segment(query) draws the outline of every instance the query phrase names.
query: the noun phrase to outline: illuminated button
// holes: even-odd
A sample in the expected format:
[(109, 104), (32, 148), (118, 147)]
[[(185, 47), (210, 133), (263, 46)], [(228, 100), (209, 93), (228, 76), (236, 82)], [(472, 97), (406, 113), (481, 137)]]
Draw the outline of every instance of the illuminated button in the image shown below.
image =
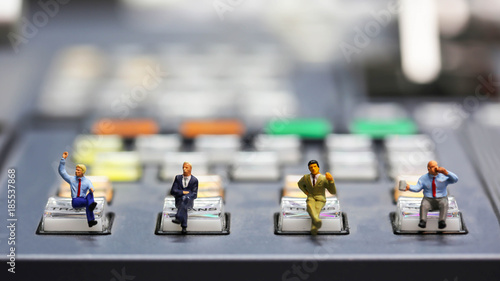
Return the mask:
[(420, 151), (416, 150), (414, 151), (405, 151), (387, 152), (387, 156), (389, 163), (396, 165), (403, 164), (408, 164), (413, 166), (417, 166), (423, 164), (426, 166), (428, 162), (436, 157), (435, 153), (432, 151)]
[(331, 134), (326, 138), (325, 142), (327, 149), (331, 151), (335, 150), (336, 151), (368, 151), (372, 150), (373, 146), (371, 137), (366, 135), (341, 134)]
[(449, 206), (446, 221), (446, 228), (442, 229), (438, 229), (439, 211), (429, 211), (428, 214), (426, 228), (421, 228), (418, 226), (420, 219), (420, 207), (422, 199), (409, 197), (399, 197), (396, 210), (391, 216), (393, 226), (393, 230), (395, 234), (411, 233), (420, 234), (444, 232), (445, 233), (458, 233), (466, 234), (467, 230), (464, 225), (462, 215), (459, 209), (456, 201), (453, 196), (448, 196), (448, 204)]
[(350, 130), (352, 133), (369, 135), (373, 138), (379, 139), (384, 137), (390, 134), (413, 134), (417, 132), (417, 127), (415, 123), (410, 119), (379, 120), (356, 119), (351, 125)]
[(336, 180), (376, 180), (378, 173), (376, 156), (373, 151), (332, 151), (328, 153), (330, 171)]
[(74, 141), (73, 146), (74, 152), (70, 155), (76, 163), (81, 163), (87, 165), (91, 165), (94, 163), (96, 154), (103, 152), (117, 152), (123, 150), (123, 141), (121, 137), (116, 135), (78, 135)]
[(240, 135), (244, 134), (245, 130), (244, 125), (240, 121), (236, 120), (216, 120), (212, 121), (191, 121), (185, 122), (181, 125), (180, 132), (184, 137), (189, 138), (193, 138), (200, 135), (229, 135), (233, 134), (236, 135)]
[(437, 160), (437, 157), (434, 152), (430, 151), (417, 151), (401, 152), (388, 152), (387, 157), (389, 165), (389, 176), (393, 178), (399, 175), (421, 175), (427, 173), (427, 165), (430, 160)]
[(366, 135), (336, 134), (329, 134), (325, 142), (328, 151), (328, 158), (330, 171), (336, 180), (374, 180), (378, 177), (377, 160), (374, 150), (371, 137)]
[(359, 106), (356, 110), (353, 121), (350, 126), (351, 133), (368, 135), (374, 138), (379, 139), (391, 134), (414, 134), (417, 130), (416, 124), (409, 118), (404, 108), (402, 108), (399, 104), (393, 103), (381, 103), (379, 104), (364, 104)]
[(176, 175), (182, 174), (182, 167), (184, 162), (189, 162), (192, 166), (192, 174), (196, 176), (201, 175), (205, 175), (209, 174), (208, 163), (208, 157), (205, 153), (201, 152), (167, 152), (164, 157), (163, 165), (160, 171), (160, 179), (167, 181), (173, 181)]
[(375, 154), (373, 151), (354, 151), (350, 152), (340, 151), (333, 151), (328, 153), (329, 160), (339, 164), (340, 165), (350, 165), (375, 166), (377, 162)]
[(143, 135), (158, 134), (159, 128), (156, 122), (152, 120), (148, 119), (133, 119), (127, 120), (107, 119), (103, 119), (98, 121), (93, 125), (92, 130), (93, 133), (99, 135), (119, 135), (123, 137), (130, 138), (135, 137), (139, 135)]
[[(155, 105), (158, 114), (170, 122), (173, 120), (179, 121), (192, 119), (201, 120), (211, 118), (233, 118), (236, 113), (234, 109), (234, 100), (236, 97), (234, 91), (228, 91), (216, 90), (217, 86), (203, 80), (198, 80), (189, 79), (190, 86), (187, 90), (184, 85), (180, 84), (177, 80), (175, 84), (167, 86), (167, 88), (174, 88), (167, 91), (159, 97)], [(184, 104), (189, 100), (189, 109), (178, 104)], [(212, 88), (215, 90), (206, 90)], [(172, 87), (178, 87), (177, 89)], [(193, 90), (188, 89), (193, 88)]]
[(239, 135), (198, 135), (194, 140), (194, 150), (201, 152), (205, 152), (208, 157), (210, 164), (228, 164), (233, 159), (234, 153), (241, 149), (241, 139)]
[[(238, 113), (242, 114), (246, 122), (253, 124), (254, 126), (259, 124), (261, 128), (263, 124), (269, 120), (278, 119), (277, 116), (281, 117), (285, 115), (293, 116), (297, 115), (298, 102), (292, 92), (287, 89), (276, 89), (278, 90), (265, 89), (257, 91), (252, 91), (244, 89), (241, 93), (238, 99)], [(280, 120), (288, 120), (285, 116)]]
[(97, 154), (95, 164), (90, 167), (91, 175), (106, 176), (113, 182), (123, 182), (138, 181), (142, 175), (142, 168), (140, 164), (139, 155), (137, 152), (107, 152)]
[(286, 120), (280, 120), (272, 121), (267, 124), (265, 129), (266, 133), (273, 135), (297, 135), (305, 139), (321, 139), (325, 137), (332, 132), (332, 126), (327, 120), (323, 119), (288, 119)]
[(419, 175), (427, 173), (427, 163), (431, 160), (437, 160), (437, 157), (434, 152), (435, 145), (431, 139), (426, 135), (391, 135), (386, 137), (384, 141), (386, 149), (386, 155), (389, 166), (389, 176), (393, 178), (399, 175)]
[(182, 140), (180, 135), (174, 134), (169, 135), (142, 135), (138, 136), (135, 140), (135, 146), (140, 158), (142, 163), (149, 164), (160, 164), (164, 159), (166, 153), (179, 151), (182, 144)]
[(387, 150), (392, 152), (397, 151), (434, 151), (435, 145), (428, 135), (418, 134), (420, 135), (389, 135), (385, 137), (384, 142), (385, 146)]
[(257, 151), (271, 151), (276, 152), (278, 157), (281, 164), (291, 164), (298, 163), (301, 159), (301, 142), (300, 138), (296, 135), (270, 135), (260, 134), (255, 137), (254, 141), (254, 145)]
[[(311, 230), (311, 219), (307, 211), (306, 200), (302, 198), (283, 197), (281, 200), (281, 210), (277, 216), (277, 225), (276, 230), (277, 234), (298, 233), (308, 234)], [(319, 216), (322, 221), (322, 225), (318, 232), (320, 233), (337, 234), (345, 234), (349, 233), (347, 227), (344, 223), (344, 215), (341, 210), (339, 202), (336, 197), (326, 198), (326, 202)]]
[(298, 187), (297, 182), (301, 179), (303, 175), (286, 175), (284, 179), (284, 184), (282, 193), (282, 197), (288, 197), (303, 198), (307, 197)]
[(423, 197), (423, 189), (419, 192), (403, 191), (399, 189), (399, 185), (400, 181), (405, 181), (407, 184), (412, 185), (416, 185), (421, 175), (399, 175), (395, 177), (394, 197), (394, 201), (397, 202), (398, 198), (402, 196), (406, 197), (421, 198)]
[(59, 233), (76, 234), (110, 234), (111, 228), (110, 218), (107, 216), (105, 211), (107, 207), (105, 198), (101, 197), (95, 197), (94, 200), (97, 204), (94, 210), (94, 216), (97, 224), (91, 227), (88, 226), (88, 223), (85, 208), (78, 208), (76, 209), (72, 207), (71, 198), (50, 197), (45, 207), (44, 213), (38, 229), (37, 230), (37, 234), (55, 234)]
[(279, 162), (276, 153), (272, 152), (240, 152), (236, 154), (232, 167), (231, 176), (236, 180), (278, 180), (280, 177)]
[(222, 177), (218, 175), (199, 175), (201, 176), (196, 176), (198, 180), (198, 198), (207, 197), (216, 197), (220, 196), (220, 197), (224, 198), (224, 191), (222, 183)]
[[(188, 219), (187, 230), (188, 234), (207, 233), (229, 234), (227, 217), (224, 211), (224, 206), (222, 197), (212, 197), (210, 198), (198, 198), (193, 201), (193, 208), (188, 210)], [(170, 234), (181, 233), (181, 226), (172, 222), (177, 212), (177, 208), (175, 206), (175, 197), (167, 196), (164, 201), (163, 211), (159, 217), (159, 221), (157, 225), (156, 234)]]
[(335, 180), (364, 181), (376, 180), (378, 176), (378, 169), (374, 166), (354, 166), (338, 165), (334, 165), (330, 164), (330, 170)]
[[(107, 177), (103, 176), (87, 176), (85, 177), (91, 181), (94, 188), (94, 197), (104, 197), (108, 203), (112, 200), (113, 196), (113, 188), (111, 183)], [(66, 181), (62, 181), (59, 188), (58, 196), (67, 198), (71, 198), (71, 191), (70, 186)]]

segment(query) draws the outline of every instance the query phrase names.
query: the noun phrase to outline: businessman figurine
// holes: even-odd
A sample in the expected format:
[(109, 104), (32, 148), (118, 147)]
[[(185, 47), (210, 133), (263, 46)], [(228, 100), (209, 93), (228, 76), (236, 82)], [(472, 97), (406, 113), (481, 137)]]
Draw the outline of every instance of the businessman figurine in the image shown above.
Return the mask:
[(70, 184), (71, 193), (72, 199), (72, 208), (79, 208), (86, 207), (86, 214), (89, 228), (97, 224), (93, 212), (97, 204), (94, 200), (93, 194), (94, 190), (91, 181), (84, 176), (86, 169), (85, 165), (81, 164), (76, 164), (75, 176), (69, 176), (65, 169), (65, 165), (68, 152), (64, 152), (60, 161), (59, 168), (59, 173), (64, 180)]
[(331, 174), (327, 172), (324, 176), (319, 173), (320, 168), (319, 163), (315, 160), (308, 161), (309, 174), (304, 175), (298, 182), (298, 186), (307, 196), (306, 202), (307, 204), (307, 211), (312, 219), (311, 232), (312, 235), (316, 235), (323, 224), (319, 216), (321, 211), (326, 202), (325, 189), (327, 189), (332, 195), (336, 195), (336, 188), (334, 180)]
[(177, 213), (175, 217), (171, 222), (181, 225), (183, 234), (187, 233), (188, 208), (189, 209), (193, 207), (194, 201), (197, 197), (198, 187), (198, 179), (191, 174), (192, 169), (192, 165), (188, 162), (183, 162), (183, 174), (176, 176), (172, 185), (170, 194), (175, 197), (175, 204), (177, 209)]
[(424, 196), (421, 203), (420, 212), (420, 221), (418, 225), (421, 229), (426, 227), (427, 217), (429, 210), (435, 210), (439, 209), (439, 215), (438, 228), (443, 230), (446, 226), (446, 220), (448, 208), (447, 185), (458, 182), (458, 176), (442, 167), (439, 167), (437, 161), (431, 161), (427, 164), (428, 173), (420, 177), (416, 185), (411, 186), (407, 183), (406, 191), (418, 192), (423, 189)]

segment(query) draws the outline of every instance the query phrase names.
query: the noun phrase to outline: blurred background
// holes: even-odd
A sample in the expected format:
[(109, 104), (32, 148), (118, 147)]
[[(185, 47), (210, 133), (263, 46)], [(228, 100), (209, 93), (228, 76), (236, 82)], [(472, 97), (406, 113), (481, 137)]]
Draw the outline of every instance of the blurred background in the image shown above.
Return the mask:
[[(162, 269), (165, 259), (179, 267), (177, 253), (207, 261), (206, 268), (212, 268), (211, 259), (240, 259), (282, 262), (278, 277), (289, 269), (293, 259), (317, 259), (315, 249), (325, 249), (318, 241), (279, 236), (272, 232), (272, 214), (280, 209), (278, 202), (284, 184), (296, 188), (296, 175), (306, 173), (305, 162), (317, 158), (340, 181), (339, 190), (345, 210), (352, 221), (352, 233), (344, 237), (325, 237), (334, 250), (325, 263), (340, 259), (385, 259), (385, 269), (378, 263), (365, 263), (373, 268), (405, 271), (391, 261), (407, 265), (414, 259), (445, 258), (446, 266), (459, 259), (464, 264), (476, 258), (487, 259), (482, 268), (498, 268), (498, 226), (494, 221), (500, 219), (500, 146), (500, 0), (323, 0), (301, 1), (222, 0), (0, 0), (0, 164), (17, 168), (20, 186), (44, 188), (21, 189), (19, 235), (24, 244), (19, 253), (44, 273), (48, 266), (40, 261), (46, 255), (51, 261), (70, 260), (77, 269), (81, 255), (93, 260), (111, 279), (110, 268), (123, 268), (114, 263), (117, 256), (128, 258), (129, 269), (144, 270), (136, 259)], [(458, 173), (463, 181), (455, 193), (472, 233), (466, 236), (441, 236), (436, 240), (393, 236), (387, 214), (395, 209), (392, 191), (394, 179), (408, 167), (418, 176), (426, 172), (425, 163), (434, 156)], [(109, 210), (116, 213), (112, 236), (96, 238), (85, 236), (44, 236), (34, 234), (48, 197), (56, 195), (61, 182), (56, 170), (61, 152), (68, 149), (73, 161), (79, 160), (108, 177), (118, 192)], [(197, 236), (183, 239), (153, 236), (153, 227), (173, 174), (178, 174), (185, 157), (192, 157), (194, 175), (217, 174), (217, 185), (230, 186), (225, 204), (232, 217), (232, 234), (224, 237)], [(78, 158), (77, 149), (98, 138), (92, 134), (116, 134), (90, 149), (90, 158)], [(469, 270), (468, 266), (451, 267), (433, 264), (435, 272), (452, 271)], [(59, 267), (70, 277), (73, 269), (60, 262)], [(345, 270), (363, 275), (355, 263)], [(348, 134), (367, 135), (367, 139), (352, 138)], [(207, 158), (197, 157), (194, 152), (208, 152)], [(398, 135), (410, 135), (410, 145)], [(329, 266), (324, 266), (323, 276), (330, 276)], [(156, 258), (158, 262), (144, 261), (144, 256)], [(415, 152), (422, 157), (410, 163)], [(293, 135), (274, 139), (274, 135)], [(472, 188), (482, 191), (471, 195)], [(261, 153), (268, 150), (280, 155)], [(75, 244), (82, 247), (72, 252)], [(106, 157), (95, 156), (103, 151)], [(107, 259), (107, 265), (97, 264)]]
[[(252, 133), (261, 130), (271, 118), (322, 117), (333, 123), (337, 132), (346, 132), (358, 113), (361, 104), (383, 101), (396, 102), (400, 105), (410, 104), (401, 113), (413, 115), (423, 103), (456, 101), (462, 110), (469, 111), (479, 103), (498, 101), (500, 62), (500, 2), (492, 0), (427, 0), (417, 4), (407, 1), (288, 1), (284, 3), (276, 1), (217, 0), (209, 1), (152, 0), (142, 1), (129, 0), (113, 1), (41, 0), (37, 1), (5, 0), (0, 4), (0, 83), (2, 87), (0, 121), (3, 125), (16, 124), (26, 118), (25, 127), (37, 120), (45, 125), (67, 119), (76, 119), (88, 122), (104, 117), (124, 118), (153, 117), (164, 131), (176, 131), (181, 121), (188, 119), (211, 118), (235, 118), (244, 122)], [(442, 121), (432, 119), (432, 110), (426, 107), (424, 111), (430, 123)], [(187, 111), (178, 105), (188, 102), (191, 110)], [(467, 108), (467, 98), (475, 98)], [(148, 75), (155, 76), (142, 85)]]

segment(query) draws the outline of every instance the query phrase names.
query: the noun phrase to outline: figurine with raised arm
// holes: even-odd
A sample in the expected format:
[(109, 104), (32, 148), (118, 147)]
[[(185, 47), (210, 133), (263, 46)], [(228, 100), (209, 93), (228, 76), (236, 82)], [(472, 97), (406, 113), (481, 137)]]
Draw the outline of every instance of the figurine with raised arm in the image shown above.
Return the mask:
[(86, 208), (86, 214), (89, 228), (97, 224), (93, 212), (97, 204), (94, 200), (93, 194), (94, 190), (93, 186), (90, 180), (85, 177), (84, 175), (86, 171), (86, 166), (82, 164), (77, 164), (75, 171), (75, 176), (69, 176), (65, 169), (65, 165), (68, 152), (64, 152), (60, 161), (59, 168), (59, 173), (64, 180), (70, 184), (71, 193), (72, 199), (72, 208)]
[(334, 180), (331, 174), (327, 172), (324, 176), (319, 173), (320, 168), (319, 163), (315, 160), (310, 160), (308, 163), (309, 174), (304, 175), (297, 183), (299, 188), (307, 195), (306, 204), (307, 202), (307, 211), (312, 219), (311, 232), (312, 236), (317, 234), (322, 225), (322, 221), (319, 217), (321, 211), (326, 202), (325, 189), (327, 189), (332, 195), (336, 195), (336, 188)]
[(439, 209), (439, 215), (438, 228), (441, 229), (446, 228), (446, 219), (448, 208), (447, 185), (458, 182), (458, 176), (442, 167), (439, 167), (437, 161), (429, 161), (427, 167), (428, 173), (420, 177), (416, 185), (406, 185), (406, 191), (418, 192), (423, 189), (424, 196), (421, 202), (420, 213), (420, 221), (418, 225), (421, 228), (426, 228), (427, 216), (429, 210), (435, 210)]
[(192, 170), (192, 165), (188, 162), (183, 162), (183, 175), (177, 175), (175, 178), (171, 188), (170, 194), (174, 196), (175, 200), (175, 204), (177, 209), (177, 213), (175, 217), (171, 222), (181, 225), (183, 234), (187, 233), (188, 208), (189, 209), (193, 207), (194, 201), (197, 197), (198, 187), (198, 180), (195, 176), (191, 174)]

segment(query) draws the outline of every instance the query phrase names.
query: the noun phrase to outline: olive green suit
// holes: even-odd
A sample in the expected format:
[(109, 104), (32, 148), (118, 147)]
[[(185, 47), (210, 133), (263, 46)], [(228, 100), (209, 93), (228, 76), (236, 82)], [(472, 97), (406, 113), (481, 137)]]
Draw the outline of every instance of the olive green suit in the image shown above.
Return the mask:
[(312, 186), (311, 178), (311, 174), (306, 174), (297, 182), (298, 186), (307, 196), (306, 202), (307, 204), (307, 210), (310, 216), (313, 221), (320, 221), (319, 216), (321, 210), (326, 203), (325, 190), (326, 188), (332, 195), (336, 195), (336, 188), (334, 180), (328, 181), (325, 176), (320, 174), (314, 186)]

